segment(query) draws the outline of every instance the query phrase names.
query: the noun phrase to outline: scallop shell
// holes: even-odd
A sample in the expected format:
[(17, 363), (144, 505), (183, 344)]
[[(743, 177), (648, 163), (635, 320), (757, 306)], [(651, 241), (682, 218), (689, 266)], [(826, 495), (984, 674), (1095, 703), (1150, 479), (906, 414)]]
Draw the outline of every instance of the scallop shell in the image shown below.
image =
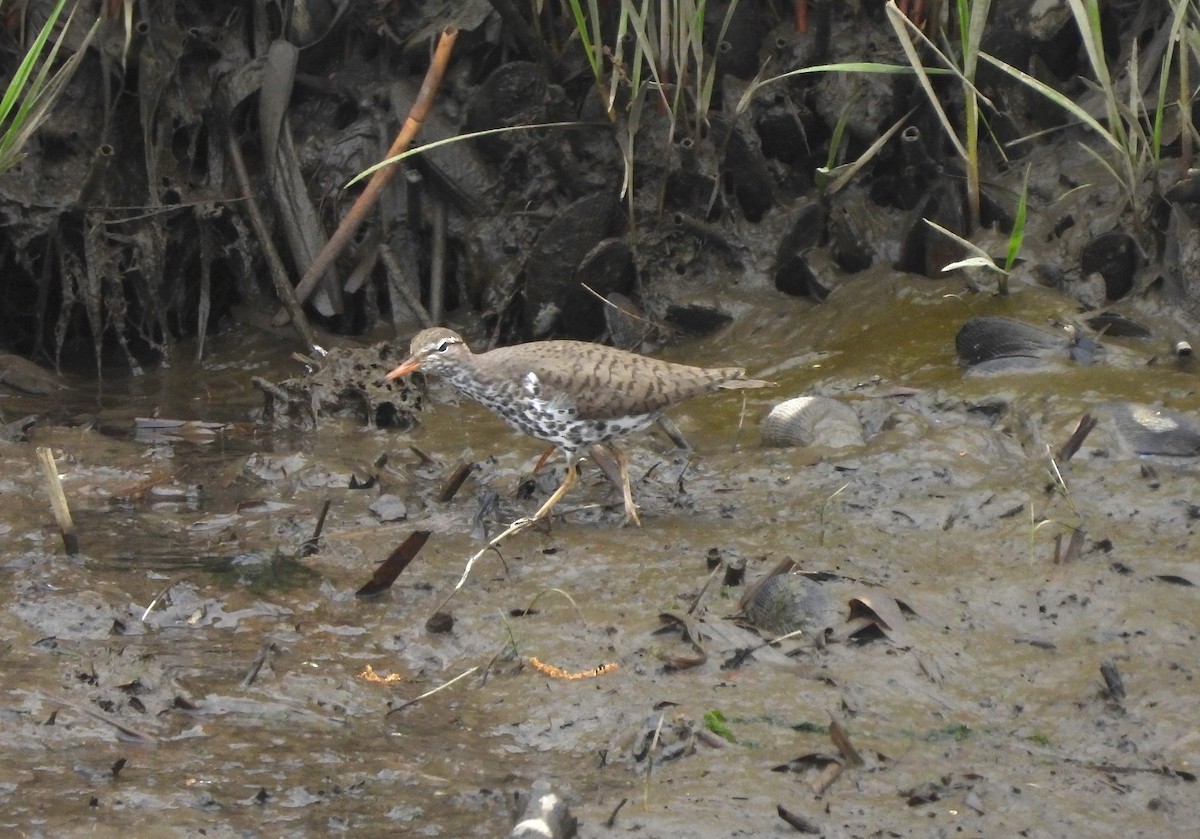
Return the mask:
[(865, 442), (862, 426), (855, 411), (849, 406), (832, 398), (825, 397), (804, 396), (787, 400), (775, 406), (760, 425), (760, 435), (764, 444), (774, 446), (805, 446), (820, 445), (830, 447), (862, 446)]

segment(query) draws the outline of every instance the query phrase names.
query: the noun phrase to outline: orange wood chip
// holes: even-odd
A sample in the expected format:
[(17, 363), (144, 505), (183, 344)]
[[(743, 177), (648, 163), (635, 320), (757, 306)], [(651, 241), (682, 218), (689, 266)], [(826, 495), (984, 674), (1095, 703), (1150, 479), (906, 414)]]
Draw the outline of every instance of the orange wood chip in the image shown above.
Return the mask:
[(374, 671), (371, 665), (368, 664), (358, 677), (367, 681), (384, 684), (401, 681), (403, 678), (400, 674), (394, 673), (387, 676), (381, 676)]
[(619, 666), (617, 662), (605, 663), (589, 670), (572, 673), (564, 670), (554, 665), (545, 663), (534, 657), (529, 657), (529, 663), (540, 672), (554, 678), (573, 680), (597, 677), (616, 670)]

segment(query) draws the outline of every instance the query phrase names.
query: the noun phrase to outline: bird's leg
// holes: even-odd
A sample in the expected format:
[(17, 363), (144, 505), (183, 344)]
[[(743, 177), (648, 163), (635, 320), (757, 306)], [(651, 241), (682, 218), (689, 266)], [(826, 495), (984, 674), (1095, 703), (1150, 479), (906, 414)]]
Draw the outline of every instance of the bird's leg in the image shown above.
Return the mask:
[(577, 462), (568, 462), (567, 469), (562, 483), (558, 489), (552, 494), (535, 514), (532, 520), (537, 521), (548, 515), (550, 511), (578, 480), (579, 467)]
[(684, 452), (691, 452), (692, 448), (680, 429), (669, 417), (662, 415), (657, 418), (657, 423), (659, 427), (671, 440), (678, 449)]
[(625, 519), (622, 526), (628, 525), (631, 521), (640, 528), (641, 524), (632, 495), (629, 473), (629, 466), (628, 459), (622, 450), (610, 443), (609, 447), (617, 461), (622, 481), (622, 488), (625, 511)]
[(533, 468), (532, 472), (535, 474), (543, 467), (556, 448), (553, 444), (548, 445)]
[(620, 487), (624, 503), (625, 515), (623, 526), (633, 522), (640, 525), (632, 495), (628, 467), (628, 461), (622, 450), (611, 443), (599, 443), (591, 446), (588, 452), (613, 486)]
[(532, 482), (557, 448), (553, 445), (549, 445), (543, 452), (528, 475), (522, 475), (517, 486), (512, 492), (513, 497), (519, 494), (527, 481)]

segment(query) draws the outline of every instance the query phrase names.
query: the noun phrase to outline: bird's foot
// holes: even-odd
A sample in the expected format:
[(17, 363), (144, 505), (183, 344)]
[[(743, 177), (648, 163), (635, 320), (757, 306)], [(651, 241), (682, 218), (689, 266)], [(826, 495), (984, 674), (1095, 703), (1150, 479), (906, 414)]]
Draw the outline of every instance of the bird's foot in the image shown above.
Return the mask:
[(631, 521), (636, 526), (641, 527), (641, 522), (637, 512), (636, 506), (625, 506), (625, 516), (621, 527), (626, 527), (630, 525)]
[(593, 457), (613, 483), (621, 488), (625, 517), (621, 527), (628, 526), (631, 522), (640, 527), (641, 523), (637, 512), (637, 508), (632, 496), (628, 459), (624, 452), (612, 443), (595, 445), (591, 447)]

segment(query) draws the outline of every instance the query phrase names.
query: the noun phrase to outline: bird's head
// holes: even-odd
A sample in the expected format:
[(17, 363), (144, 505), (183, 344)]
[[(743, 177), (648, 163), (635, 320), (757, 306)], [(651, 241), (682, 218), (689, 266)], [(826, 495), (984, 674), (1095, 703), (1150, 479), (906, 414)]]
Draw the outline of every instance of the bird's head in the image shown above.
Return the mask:
[(385, 376), (385, 380), (393, 380), (420, 369), (428, 373), (441, 376), (449, 375), (470, 352), (461, 336), (449, 329), (438, 327), (422, 330), (411, 340), (409, 357), (397, 367)]

